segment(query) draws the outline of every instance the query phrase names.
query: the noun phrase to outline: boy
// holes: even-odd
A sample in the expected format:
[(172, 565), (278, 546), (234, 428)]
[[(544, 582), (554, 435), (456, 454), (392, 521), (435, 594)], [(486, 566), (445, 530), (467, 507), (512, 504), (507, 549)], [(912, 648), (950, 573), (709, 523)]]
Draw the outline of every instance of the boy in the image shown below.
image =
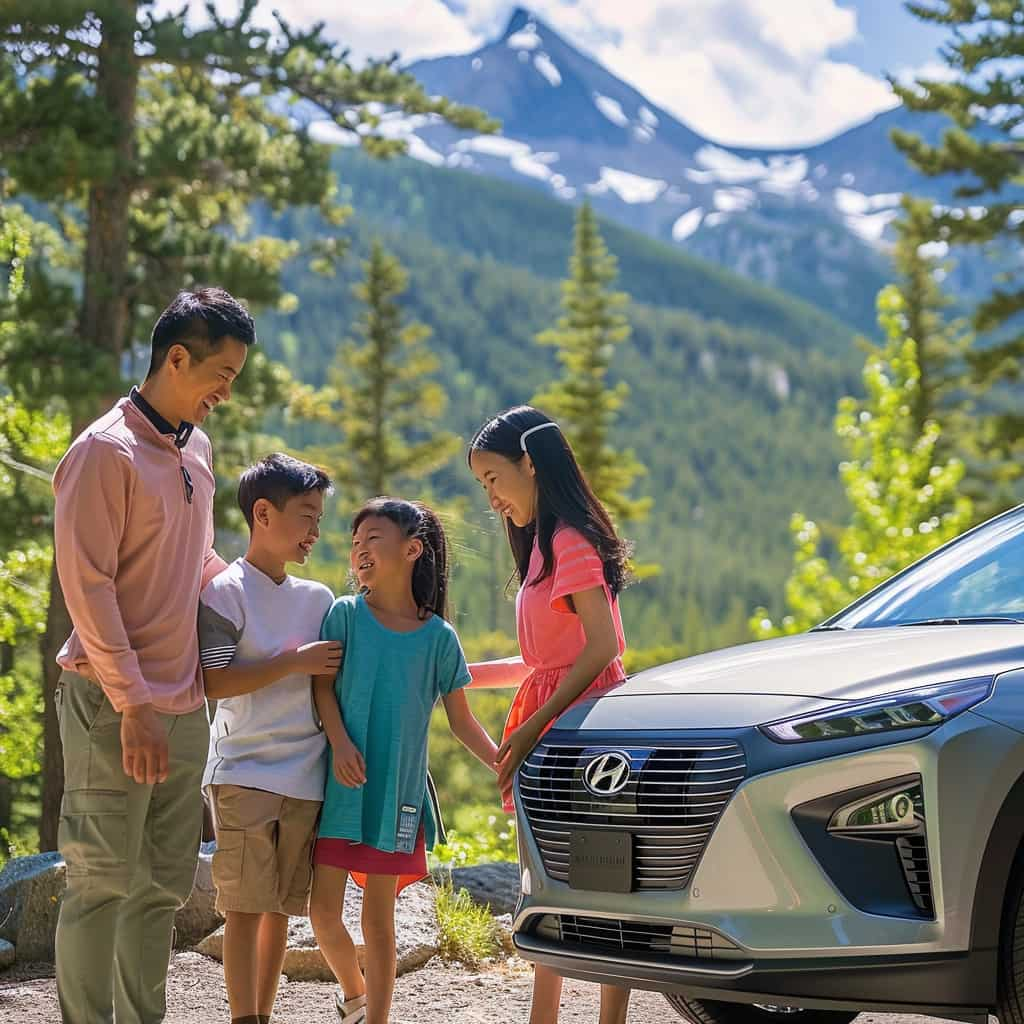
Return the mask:
[(218, 700), (203, 787), (209, 786), (217, 839), (213, 868), (218, 910), (226, 917), (223, 960), (233, 1024), (268, 1024), (286, 948), (288, 917), (306, 915), (311, 877), (311, 849), (324, 790), (327, 746), (312, 703), (311, 676), (336, 673), (342, 660), (339, 643), (318, 641), (321, 621), (334, 602), (330, 589), (318, 583), (287, 575), (286, 563), (304, 564), (318, 538), (324, 498), (332, 490), (329, 478), (320, 470), (282, 454), (272, 454), (243, 472), (237, 499), (251, 531), (248, 552), (211, 581), (200, 597), (199, 644), (207, 696)]

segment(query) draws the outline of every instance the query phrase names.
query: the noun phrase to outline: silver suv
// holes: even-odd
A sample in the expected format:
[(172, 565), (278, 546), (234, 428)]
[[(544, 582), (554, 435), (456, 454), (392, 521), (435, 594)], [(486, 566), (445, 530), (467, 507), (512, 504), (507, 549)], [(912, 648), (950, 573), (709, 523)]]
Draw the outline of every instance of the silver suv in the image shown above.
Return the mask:
[(679, 1014), (701, 1024), (755, 1024), (783, 1011), (802, 1024), (844, 1024), (860, 1011), (911, 1012), (979, 1022), (996, 1012), (1004, 1024), (1024, 1024), (1024, 510), (1021, 506), (970, 531), (898, 575), (809, 633), (702, 655), (639, 673), (609, 695), (567, 711), (530, 755), (515, 780), (524, 890), (515, 920), (515, 943), (523, 956), (573, 977), (663, 991)]

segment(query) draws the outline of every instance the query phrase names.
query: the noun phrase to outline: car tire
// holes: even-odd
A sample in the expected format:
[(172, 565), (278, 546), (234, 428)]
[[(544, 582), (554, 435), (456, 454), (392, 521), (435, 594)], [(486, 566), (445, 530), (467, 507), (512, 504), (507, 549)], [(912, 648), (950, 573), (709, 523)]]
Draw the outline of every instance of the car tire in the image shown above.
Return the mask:
[(1006, 893), (1000, 943), (997, 987), (996, 1014), (1001, 1024), (1024, 1024), (1024, 872), (1019, 864), (1015, 869)]
[(849, 1024), (858, 1014), (853, 1012), (790, 1008), (781, 1005), (775, 1008), (763, 1007), (758, 1005), (733, 1002), (692, 999), (674, 993), (665, 994), (665, 998), (681, 1017), (695, 1024)]

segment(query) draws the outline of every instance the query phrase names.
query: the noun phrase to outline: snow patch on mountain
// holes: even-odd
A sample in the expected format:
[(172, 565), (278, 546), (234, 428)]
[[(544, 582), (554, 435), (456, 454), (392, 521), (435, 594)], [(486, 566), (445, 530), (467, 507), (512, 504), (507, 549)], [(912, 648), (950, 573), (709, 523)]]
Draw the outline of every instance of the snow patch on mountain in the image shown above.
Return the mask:
[(696, 232), (700, 226), (703, 219), (704, 212), (703, 208), (699, 206), (681, 215), (673, 224), (671, 235), (674, 241), (681, 242)]
[(722, 189), (716, 189), (713, 195), (714, 206), (717, 210), (725, 212), (735, 212), (749, 209), (756, 200), (756, 194), (748, 188), (738, 187), (733, 187)]
[(445, 156), (431, 147), (416, 135), (412, 133), (407, 140), (407, 154), (413, 158), (436, 167), (444, 166), (446, 162)]
[(597, 183), (587, 186), (587, 190), (594, 194), (602, 194), (610, 190), (616, 194), (623, 201), (630, 204), (654, 202), (668, 187), (664, 180), (648, 178), (621, 170), (602, 166), (600, 170), (600, 179)]
[(561, 85), (562, 77), (556, 66), (546, 53), (541, 52), (534, 56), (533, 64), (536, 70), (554, 87)]
[(650, 128), (656, 128), (659, 123), (659, 118), (644, 104), (639, 107), (638, 115), (641, 121)]
[(869, 196), (848, 188), (837, 188), (833, 191), (836, 208), (845, 215), (860, 215), (878, 211), (898, 206), (901, 199), (901, 193), (883, 193)]
[(617, 100), (599, 93), (594, 93), (594, 102), (599, 111), (610, 121), (614, 124), (620, 127), (626, 127), (629, 123), (629, 119), (623, 110), (621, 105)]
[(510, 49), (525, 50), (530, 50), (537, 49), (541, 44), (541, 39), (537, 31), (536, 24), (530, 21), (524, 28), (508, 36), (506, 40), (506, 44)]

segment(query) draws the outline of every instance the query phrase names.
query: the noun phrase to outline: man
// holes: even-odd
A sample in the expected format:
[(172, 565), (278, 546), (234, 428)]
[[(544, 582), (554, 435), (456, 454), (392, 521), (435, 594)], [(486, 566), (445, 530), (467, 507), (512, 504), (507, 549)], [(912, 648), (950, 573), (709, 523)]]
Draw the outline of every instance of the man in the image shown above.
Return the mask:
[(207, 755), (208, 733), (196, 631), (199, 590), (225, 566), (213, 550), (214, 479), (209, 438), (195, 426), (229, 396), (255, 338), (253, 319), (242, 305), (220, 288), (180, 292), (155, 324), (148, 378), (76, 438), (55, 472), (55, 558), (74, 631), (57, 658), (63, 669), (56, 698), (64, 756), (65, 788), (57, 841), (67, 865), (67, 886), (56, 935), (57, 981), (63, 1021), (73, 1024), (154, 1024), (164, 1019), (166, 978), (175, 912), (188, 897), (194, 878), (202, 821), (200, 783)]

